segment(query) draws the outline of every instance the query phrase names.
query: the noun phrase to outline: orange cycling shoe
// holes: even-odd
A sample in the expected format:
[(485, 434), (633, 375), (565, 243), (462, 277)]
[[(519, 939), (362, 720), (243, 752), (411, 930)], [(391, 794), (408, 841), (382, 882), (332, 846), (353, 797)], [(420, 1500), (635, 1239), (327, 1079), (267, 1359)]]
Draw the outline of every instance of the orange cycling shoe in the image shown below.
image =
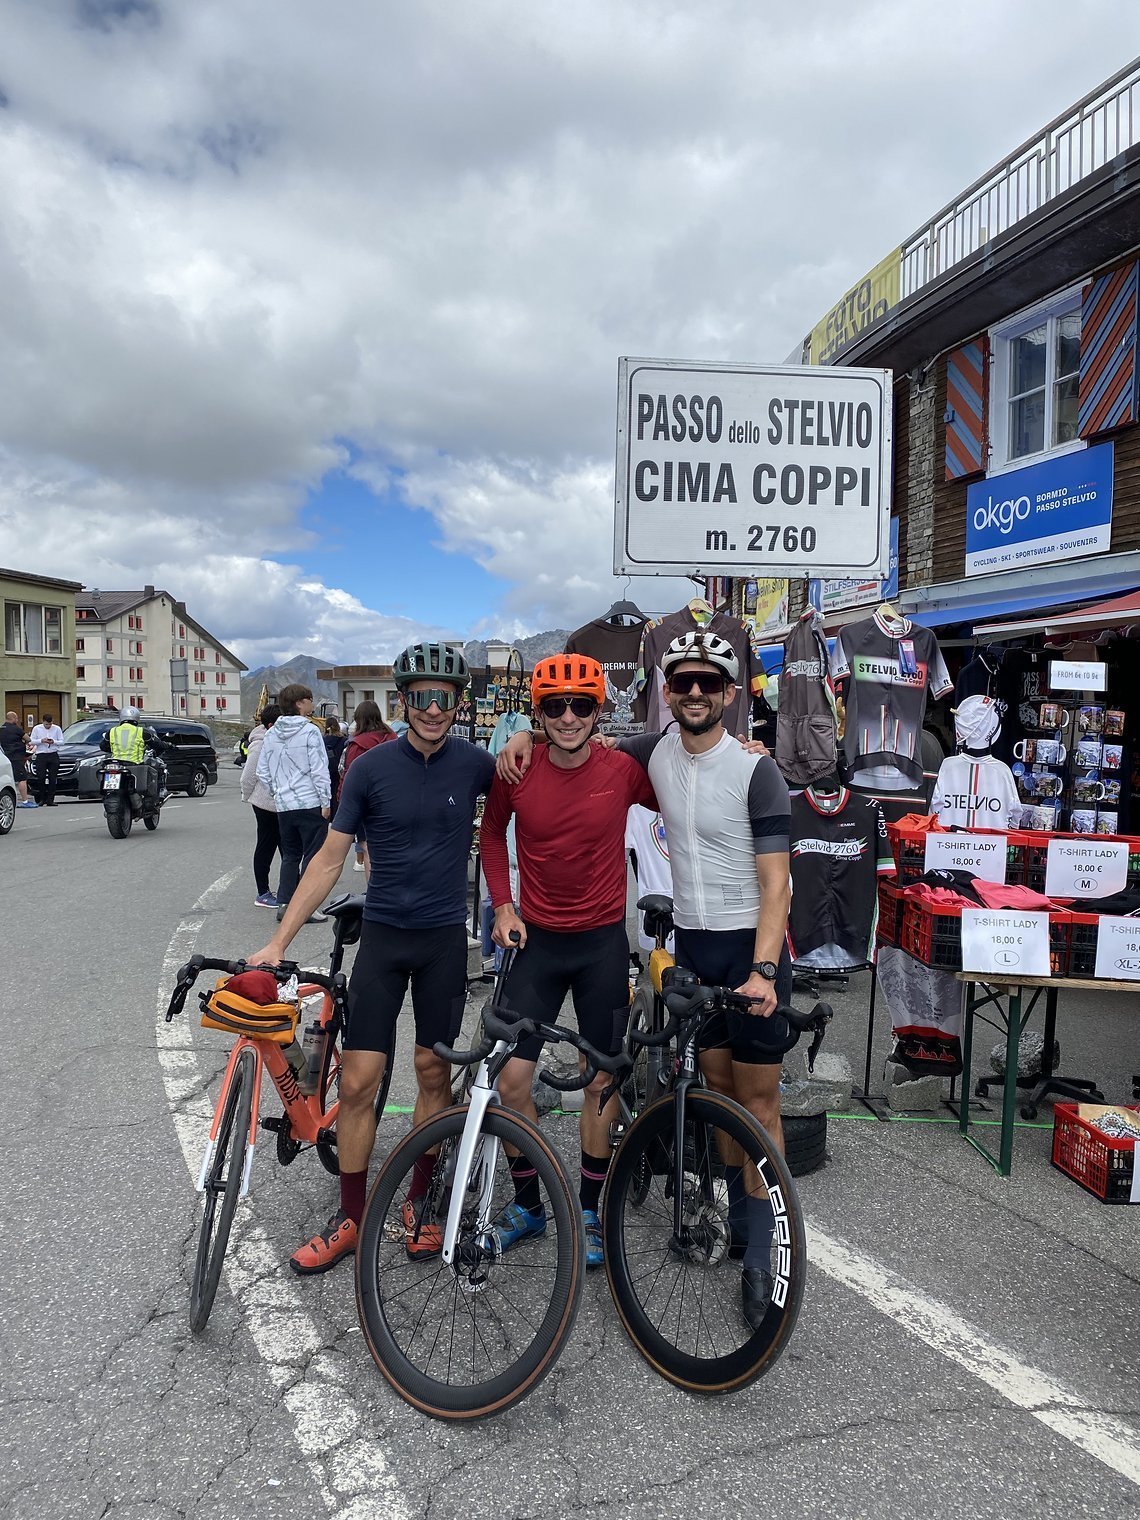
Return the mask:
[(289, 1259), (289, 1266), (300, 1275), (318, 1274), (330, 1269), (342, 1259), (355, 1253), (358, 1239), (358, 1225), (341, 1209), (334, 1213), (322, 1231), (318, 1232)]
[(405, 1230), (405, 1247), (407, 1255), (413, 1259), (425, 1259), (440, 1255), (443, 1248), (443, 1231), (436, 1222), (421, 1218), (421, 1214), (426, 1213), (426, 1199), (414, 1200), (408, 1197), (402, 1207), (402, 1219)]

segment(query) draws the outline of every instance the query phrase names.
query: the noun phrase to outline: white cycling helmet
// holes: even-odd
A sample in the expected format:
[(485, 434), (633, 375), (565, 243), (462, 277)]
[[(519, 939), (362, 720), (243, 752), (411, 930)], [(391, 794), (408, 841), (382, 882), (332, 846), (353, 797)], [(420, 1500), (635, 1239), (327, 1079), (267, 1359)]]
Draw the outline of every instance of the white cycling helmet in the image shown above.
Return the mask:
[(713, 665), (722, 671), (727, 681), (736, 684), (739, 678), (739, 664), (737, 656), (729, 643), (718, 635), (699, 630), (679, 635), (670, 643), (661, 658), (660, 665), (664, 676), (668, 679), (673, 669), (683, 662), (700, 662)]
[(124, 723), (137, 723), (141, 717), (141, 712), (136, 706), (126, 706), (120, 710), (120, 721)]

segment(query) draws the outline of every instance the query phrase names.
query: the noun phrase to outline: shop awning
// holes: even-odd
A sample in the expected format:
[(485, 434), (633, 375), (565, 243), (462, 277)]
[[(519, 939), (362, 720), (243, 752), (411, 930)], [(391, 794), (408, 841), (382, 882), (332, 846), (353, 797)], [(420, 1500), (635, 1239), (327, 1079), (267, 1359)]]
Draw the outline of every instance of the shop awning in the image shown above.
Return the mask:
[(1140, 623), (1140, 590), (1128, 594), (1085, 606), (1076, 611), (1041, 613), (1018, 620), (975, 624), (974, 631), (976, 637), (993, 636), (1017, 636), (1034, 633), (1048, 634), (1121, 626), (1131, 623)]
[(897, 604), (914, 622), (937, 629), (961, 624), (978, 634), (981, 628), (1024, 622), (1038, 628), (1058, 615), (1063, 617), (1083, 603), (1098, 603), (1132, 594), (1140, 584), (1140, 551), (1127, 551), (1037, 567), (909, 589), (901, 594)]

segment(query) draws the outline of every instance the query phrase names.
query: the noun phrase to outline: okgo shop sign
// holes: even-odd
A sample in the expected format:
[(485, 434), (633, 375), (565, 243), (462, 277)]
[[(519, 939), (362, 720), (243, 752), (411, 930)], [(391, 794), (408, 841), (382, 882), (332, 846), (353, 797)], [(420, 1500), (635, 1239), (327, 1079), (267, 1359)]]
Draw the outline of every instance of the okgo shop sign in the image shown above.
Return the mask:
[(891, 373), (883, 370), (790, 366), (735, 366), (622, 357), (619, 361), (614, 570), (619, 574), (661, 574), (886, 577), (889, 567)]
[(966, 575), (975, 575), (1069, 559), (1106, 551), (1110, 548), (1113, 474), (1113, 444), (1109, 442), (987, 479), (967, 487)]

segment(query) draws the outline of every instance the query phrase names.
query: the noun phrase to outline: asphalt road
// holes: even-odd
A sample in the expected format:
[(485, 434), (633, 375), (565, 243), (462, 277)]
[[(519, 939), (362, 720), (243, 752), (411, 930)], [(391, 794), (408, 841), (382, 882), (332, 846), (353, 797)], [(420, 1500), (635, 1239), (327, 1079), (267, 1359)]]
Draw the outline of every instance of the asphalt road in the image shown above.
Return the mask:
[[(188, 1281), (200, 1205), (192, 1182), (225, 1051), (225, 1037), (160, 1023), (172, 967), (192, 951), (237, 956), (263, 944), (272, 920), (253, 905), (251, 820), (237, 797), (237, 770), (227, 765), (205, 800), (174, 798), (156, 831), (113, 842), (97, 806), (73, 804), (18, 815), (14, 832), (0, 841), (0, 932), (5, 950), (2, 1125), (9, 1230), (0, 1264), (0, 1512), (9, 1520), (171, 1520), (175, 1517), (397, 1517), (728, 1514), (853, 1516), (1094, 1517), (1140, 1514), (1140, 1208), (1103, 1206), (1049, 1166), (1049, 1125), (1018, 1128), (1013, 1179), (1001, 1179), (961, 1141), (945, 1110), (928, 1122), (881, 1123), (857, 1111), (830, 1120), (828, 1166), (800, 1184), (812, 1236), (812, 1264), (798, 1331), (784, 1360), (753, 1388), (725, 1400), (694, 1400), (656, 1378), (624, 1337), (601, 1277), (591, 1276), (571, 1345), (536, 1394), (503, 1417), (468, 1429), (430, 1422), (394, 1397), (375, 1370), (357, 1327), (350, 1269), (302, 1282), (285, 1268), (288, 1254), (336, 1205), (336, 1186), (310, 1154), (283, 1170), (263, 1137), (210, 1324), (199, 1338), (188, 1330)], [(1113, 1100), (1126, 1100), (1140, 1060), (1140, 997), (1077, 1003), (1059, 1022), (1066, 1067), (1098, 1077)], [(853, 983), (828, 1041), (861, 1071), (867, 986)], [(410, 1105), (410, 1052), (405, 1033), (391, 1101)], [(314, 925), (295, 942), (304, 959), (327, 956), (329, 933)], [(555, 1116), (544, 1123), (571, 1159), (577, 1146), (574, 1120)], [(409, 1122), (400, 1112), (385, 1118), (379, 1144), (386, 1148)]]

